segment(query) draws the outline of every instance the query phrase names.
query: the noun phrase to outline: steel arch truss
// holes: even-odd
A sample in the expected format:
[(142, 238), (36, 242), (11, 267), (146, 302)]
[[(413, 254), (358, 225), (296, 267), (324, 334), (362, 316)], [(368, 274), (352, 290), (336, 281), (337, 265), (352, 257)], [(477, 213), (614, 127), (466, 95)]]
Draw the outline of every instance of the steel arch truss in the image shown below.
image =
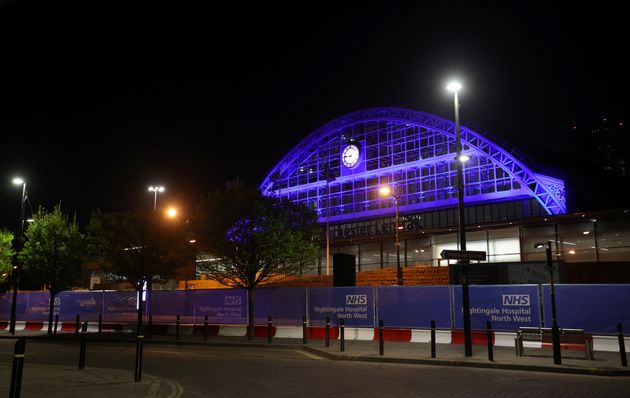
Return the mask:
[[(291, 150), (271, 171), (260, 186), (264, 194), (286, 197), (294, 201), (304, 203), (318, 211), (321, 220), (328, 216), (331, 221), (347, 220), (381, 214), (389, 214), (392, 210), (392, 203), (379, 197), (378, 190), (382, 184), (394, 184), (399, 190), (401, 211), (413, 211), (456, 205), (455, 123), (451, 121), (426, 113), (401, 108), (376, 108), (350, 113), (334, 120), (314, 131)], [(566, 213), (564, 184), (562, 180), (535, 173), (524, 165), (524, 157), (514, 148), (485, 132), (480, 133), (462, 125), (461, 136), (463, 152), (471, 157), (465, 168), (466, 203), (529, 197), (535, 198), (549, 215)], [(351, 141), (360, 146), (362, 153), (358, 168), (349, 170), (340, 163), (342, 148)]]

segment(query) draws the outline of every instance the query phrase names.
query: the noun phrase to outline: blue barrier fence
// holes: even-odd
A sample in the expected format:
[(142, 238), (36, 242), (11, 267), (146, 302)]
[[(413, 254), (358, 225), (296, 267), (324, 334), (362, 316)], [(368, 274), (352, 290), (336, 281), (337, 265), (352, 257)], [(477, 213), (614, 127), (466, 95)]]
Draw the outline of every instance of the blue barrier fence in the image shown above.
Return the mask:
[[(343, 318), (346, 326), (372, 328), (382, 319), (388, 327), (425, 329), (429, 327), (432, 319), (440, 329), (463, 328), (461, 285), (448, 286), (398, 286), (364, 287), (262, 289), (255, 290), (255, 322), (263, 325), (270, 314), (275, 325), (301, 325), (305, 314), (310, 326), (323, 326), (327, 316), (335, 326)], [(512, 331), (522, 326), (535, 327), (551, 325), (551, 311), (550, 290), (548, 285), (470, 285), (471, 324), (473, 329), (485, 329), (486, 321), (491, 321), (495, 330)], [(630, 285), (555, 285), (558, 325), (564, 328), (580, 328), (591, 333), (614, 334), (617, 323), (630, 325)], [(245, 324), (247, 320), (247, 291), (242, 289), (152, 291), (144, 303), (146, 312), (152, 315), (154, 323), (174, 323), (177, 314), (184, 323), (202, 324), (206, 315), (210, 323), (231, 324)], [(74, 321), (77, 314), (85, 321), (96, 321), (100, 313), (105, 322), (134, 322), (137, 315), (137, 293), (132, 291), (68, 291), (56, 295), (54, 310), (60, 321)], [(46, 292), (18, 292), (17, 321), (48, 321), (49, 296)], [(6, 322), (10, 318), (12, 292), (0, 293), (0, 319)]]

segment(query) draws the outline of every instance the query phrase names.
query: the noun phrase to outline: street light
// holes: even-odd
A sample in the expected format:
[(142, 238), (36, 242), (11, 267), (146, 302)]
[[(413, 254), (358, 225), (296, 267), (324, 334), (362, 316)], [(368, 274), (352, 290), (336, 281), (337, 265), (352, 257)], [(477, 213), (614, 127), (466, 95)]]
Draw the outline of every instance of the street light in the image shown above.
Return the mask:
[(380, 189), (380, 194), (385, 197), (391, 196), (394, 200), (395, 208), (395, 240), (397, 264), (397, 285), (403, 285), (403, 279), (402, 270), (400, 264), (400, 250), (399, 231), (401, 228), (399, 224), (399, 212), (398, 208), (399, 196), (395, 187), (393, 191), (389, 186), (385, 186)]
[[(462, 86), (458, 81), (452, 81), (446, 86), (447, 90), (453, 92), (454, 98), (454, 108), (456, 140), (456, 157), (457, 179), (458, 203), (458, 224), (459, 232), (460, 250), (466, 251), (466, 244), (464, 210), (464, 184), (462, 166), (466, 158), (462, 156), (462, 151), (460, 127), (459, 116), (459, 106), (458, 93)], [(472, 356), (472, 346), (468, 280), (468, 260), (460, 260), (461, 270), (462, 299), (464, 330), (464, 340), (465, 356)]]
[(156, 211), (157, 205), (157, 196), (158, 192), (164, 192), (165, 188), (162, 186), (150, 186), (147, 191), (154, 192), (154, 209), (152, 210)]
[(549, 272), (550, 278), (551, 301), (552, 311), (552, 344), (553, 348), (554, 364), (561, 364), (560, 340), (559, 329), (557, 323), (556, 311), (554, 278), (553, 274), (552, 251), (551, 245), (553, 241), (547, 241), (547, 243), (536, 243), (535, 248), (539, 249), (545, 247), (546, 251), (547, 267)]
[[(17, 294), (19, 287), (19, 280), (21, 268), (21, 264), (17, 260), (13, 268), (13, 280), (14, 284), (13, 289), (13, 295), (9, 331), (11, 335), (15, 335), (16, 319)], [(22, 178), (17, 177), (12, 180), (14, 185), (22, 185), (22, 191), (20, 211), (19, 229), (18, 240), (20, 248), (24, 243), (24, 227), (25, 221), (24, 217), (25, 211), (25, 203), (27, 198), (26, 183)]]
[(167, 209), (166, 214), (167, 217), (172, 219), (176, 217), (178, 213), (176, 208), (171, 207)]

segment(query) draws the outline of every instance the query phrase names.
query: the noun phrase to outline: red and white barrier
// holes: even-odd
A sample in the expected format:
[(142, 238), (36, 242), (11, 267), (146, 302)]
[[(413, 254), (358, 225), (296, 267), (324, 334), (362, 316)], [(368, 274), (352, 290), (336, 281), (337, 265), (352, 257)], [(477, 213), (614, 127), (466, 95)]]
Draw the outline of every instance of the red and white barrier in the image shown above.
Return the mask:
[[(430, 343), (430, 330), (426, 329), (384, 328), (384, 341), (423, 343)], [(247, 325), (214, 325), (208, 325), (207, 332), (209, 336), (244, 337), (247, 333)], [(345, 327), (344, 336), (346, 340), (378, 341), (379, 336), (379, 328), (363, 328)], [(604, 351), (615, 352), (619, 350), (617, 336), (593, 336), (593, 351)], [(463, 330), (448, 330), (438, 329), (436, 333), (436, 344), (463, 344)], [(301, 326), (289, 326), (280, 325), (272, 327), (272, 336), (276, 338), (290, 338), (301, 339), (303, 331)], [(15, 331), (47, 332), (48, 328), (48, 322), (36, 321), (17, 321)], [(493, 332), (493, 346), (514, 347), (516, 332)], [(131, 333), (135, 331), (135, 324), (119, 323), (104, 323), (100, 326), (102, 332), (114, 332)], [(175, 335), (176, 331), (176, 324), (152, 324), (151, 333), (156, 335), (163, 334)], [(203, 335), (205, 326), (185, 324), (180, 326), (180, 335)], [(325, 339), (325, 327), (321, 326), (307, 327), (307, 339)], [(76, 329), (76, 321), (58, 322), (57, 333), (74, 333)], [(473, 331), (471, 337), (474, 345), (487, 345), (487, 331)], [(255, 330), (255, 337), (267, 337), (268, 329), (267, 325), (256, 325)], [(525, 348), (549, 348), (550, 345), (539, 342), (522, 342)], [(330, 326), (330, 339), (334, 340), (339, 339), (339, 326)], [(88, 332), (93, 333), (98, 332), (98, 322), (88, 322)], [(0, 330), (9, 330), (9, 321), (1, 321)], [(630, 352), (630, 336), (625, 338), (627, 352)]]

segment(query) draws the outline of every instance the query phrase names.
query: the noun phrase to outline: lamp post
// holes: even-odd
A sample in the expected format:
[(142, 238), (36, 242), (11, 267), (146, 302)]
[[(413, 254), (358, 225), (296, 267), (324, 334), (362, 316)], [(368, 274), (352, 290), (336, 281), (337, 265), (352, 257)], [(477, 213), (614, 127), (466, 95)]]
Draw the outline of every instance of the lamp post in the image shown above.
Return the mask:
[(149, 192), (154, 192), (154, 203), (153, 210), (156, 211), (157, 207), (157, 196), (158, 192), (164, 192), (165, 188), (162, 186), (150, 186), (148, 189)]
[[(16, 319), (16, 308), (18, 296), (17, 294), (19, 287), (19, 280), (21, 268), (21, 264), (16, 260), (13, 270), (13, 280), (14, 284), (13, 289), (13, 294), (11, 311), (9, 331), (11, 335), (15, 335)], [(15, 185), (22, 185), (22, 191), (20, 211), (19, 230), (18, 239), (20, 247), (24, 244), (24, 225), (25, 221), (24, 217), (25, 211), (25, 204), (27, 196), (26, 183), (22, 178), (14, 178), (12, 182)]]
[(400, 264), (400, 249), (399, 232), (400, 228), (399, 221), (399, 210), (398, 208), (399, 196), (395, 187), (393, 191), (389, 186), (385, 186), (380, 189), (381, 195), (386, 197), (390, 196), (394, 199), (395, 209), (395, 244), (396, 248), (397, 268), (397, 285), (402, 286), (403, 284), (403, 279), (402, 270)]
[[(463, 87), (459, 82), (453, 81), (448, 84), (446, 88), (453, 93), (454, 101), (454, 108), (456, 140), (456, 157), (457, 179), (458, 203), (458, 224), (459, 232), (460, 250), (465, 251), (466, 247), (464, 208), (464, 197), (463, 162), (465, 159), (462, 155), (461, 135), (460, 131), (458, 91)], [(468, 260), (460, 260), (461, 269), (462, 299), (464, 330), (464, 340), (465, 356), (472, 356), (472, 346), (471, 331), (468, 274)]]
[(540, 248), (545, 247), (546, 252), (547, 266), (550, 277), (550, 288), (552, 312), (552, 344), (553, 348), (554, 364), (561, 364), (560, 339), (559, 329), (557, 324), (554, 279), (553, 273), (552, 250), (551, 245), (553, 241), (547, 241), (547, 243), (539, 243), (535, 244), (535, 248)]

